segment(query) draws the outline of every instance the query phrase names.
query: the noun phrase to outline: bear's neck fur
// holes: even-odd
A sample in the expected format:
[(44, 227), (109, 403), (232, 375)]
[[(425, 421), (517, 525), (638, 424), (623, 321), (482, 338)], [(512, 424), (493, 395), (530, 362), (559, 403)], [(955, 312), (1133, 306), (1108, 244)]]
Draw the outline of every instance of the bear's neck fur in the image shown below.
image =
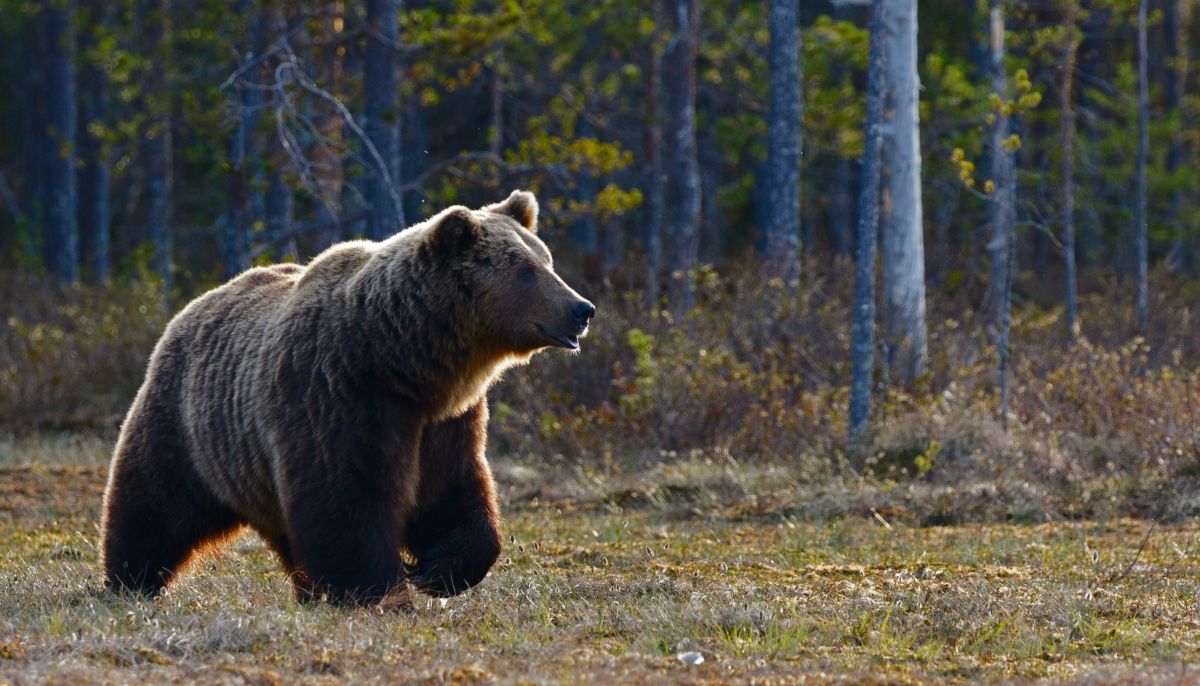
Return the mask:
[(342, 276), (329, 295), (340, 302), (326, 310), (327, 321), (342, 350), (355, 351), (344, 360), (353, 376), (365, 383), (381, 385), (406, 405), (418, 407), (428, 420), (434, 421), (460, 415), (481, 399), (505, 368), (522, 360), (489, 347), (478, 330), (474, 295), (453, 264), (432, 260), (419, 249), (423, 232), (416, 226), (382, 242), (357, 241), (339, 246), (348, 253), (332, 262), (318, 257), (308, 268), (324, 271), (327, 266)]

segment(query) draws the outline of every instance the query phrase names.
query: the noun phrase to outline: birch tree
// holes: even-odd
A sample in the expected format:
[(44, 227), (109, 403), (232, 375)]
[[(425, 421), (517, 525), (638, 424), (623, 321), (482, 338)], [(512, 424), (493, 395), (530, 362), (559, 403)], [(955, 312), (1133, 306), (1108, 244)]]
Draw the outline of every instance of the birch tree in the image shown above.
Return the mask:
[(927, 342), (921, 176), (921, 156), (919, 135), (917, 53), (917, 0), (884, 0), (879, 6), (882, 24), (885, 89), (881, 157), (882, 193), (881, 197), (884, 349), (887, 369), (902, 382), (908, 383), (925, 373), (927, 366)]
[(990, 151), (991, 159), (991, 178), (987, 191), (991, 199), (991, 236), (988, 247), (991, 258), (991, 272), (987, 307), (995, 327), (999, 359), (998, 364), (998, 380), (1000, 391), (1000, 403), (999, 414), (1002, 426), (1006, 426), (1009, 390), (1008, 377), (1011, 289), (1015, 250), (1015, 180), (1013, 153), (1016, 144), (1010, 134), (1007, 72), (1005, 68), (1005, 42), (1006, 38), (1004, 0), (989, 0), (989, 67), (992, 88), (993, 120)]
[(993, 104), (990, 146), (990, 169), (991, 185), (988, 190), (991, 200), (991, 232), (987, 248), (991, 263), (988, 293), (985, 308), (993, 325), (999, 328), (1008, 274), (1011, 235), (1015, 222), (1015, 208), (1012, 201), (1015, 191), (1015, 182), (1011, 146), (1008, 100), (1008, 82), (1005, 67), (1005, 44), (1006, 38), (1004, 0), (989, 0), (988, 29), (988, 62)]
[(667, 0), (673, 34), (666, 48), (663, 61), (664, 97), (671, 134), (668, 176), (673, 204), (671, 220), (672, 250), (670, 292), (672, 308), (678, 316), (690, 310), (694, 302), (693, 274), (698, 260), (701, 192), (697, 147), (695, 107), (697, 80), (695, 64), (699, 29), (699, 0)]

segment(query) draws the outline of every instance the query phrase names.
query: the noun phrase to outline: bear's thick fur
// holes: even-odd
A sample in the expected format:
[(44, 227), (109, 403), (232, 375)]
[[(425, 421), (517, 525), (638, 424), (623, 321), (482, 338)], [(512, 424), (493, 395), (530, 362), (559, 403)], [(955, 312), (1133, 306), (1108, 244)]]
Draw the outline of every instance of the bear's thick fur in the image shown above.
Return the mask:
[(532, 194), (517, 191), (503, 202), (474, 211), (455, 206), (382, 242), (354, 241), (334, 245), (308, 264), (254, 268), (194, 300), (170, 322), (152, 354), (145, 379), (120, 431), (104, 499), (102, 551), (108, 585), (153, 594), (162, 589), (199, 548), (219, 541), (248, 523), (271, 545), (290, 574), (299, 597), (366, 603), (407, 596), (406, 579), (422, 590), (440, 596), (457, 594), (481, 581), (500, 553), (498, 506), (486, 458), (487, 390), (503, 371), (549, 345), (576, 349), (595, 308), (555, 275), (549, 250), (535, 234), (538, 207)]

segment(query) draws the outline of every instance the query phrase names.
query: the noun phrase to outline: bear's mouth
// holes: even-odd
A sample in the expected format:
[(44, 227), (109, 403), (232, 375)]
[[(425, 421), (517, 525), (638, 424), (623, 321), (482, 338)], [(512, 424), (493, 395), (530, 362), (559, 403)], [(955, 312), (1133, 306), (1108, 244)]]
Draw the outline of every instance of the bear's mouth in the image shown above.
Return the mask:
[(564, 336), (557, 335), (552, 333), (540, 324), (536, 324), (539, 331), (554, 342), (558, 347), (562, 347), (571, 350), (578, 350), (580, 346), (578, 335)]

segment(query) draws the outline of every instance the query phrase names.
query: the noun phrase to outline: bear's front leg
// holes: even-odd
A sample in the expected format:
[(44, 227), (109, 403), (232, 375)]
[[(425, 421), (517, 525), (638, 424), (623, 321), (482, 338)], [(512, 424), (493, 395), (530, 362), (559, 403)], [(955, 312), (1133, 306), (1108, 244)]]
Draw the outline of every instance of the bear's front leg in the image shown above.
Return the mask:
[(325, 598), (334, 603), (400, 605), (395, 599), (407, 599), (405, 572), (399, 546), (405, 514), (413, 509), (416, 483), (416, 431), (399, 431), (391, 439), (374, 444), (345, 435), (329, 437), (335, 448), (304, 462), (293, 461), (285, 489), (286, 543), (284, 561), (290, 568), (298, 596), (303, 599)]
[(498, 508), (493, 480), (485, 456), (488, 410), (485, 399), (460, 417), (427, 426), (422, 433), (420, 455), (421, 483), (417, 510), (406, 526), (406, 544), (417, 562), (409, 568), (410, 580), (418, 590), (440, 597), (457, 595), (482, 581), (499, 556), (501, 549)]
[(336, 604), (374, 605), (405, 591), (405, 570), (396, 544), (398, 528), (389, 524), (393, 517), (386, 509), (360, 496), (356, 499), (326, 493), (324, 498), (312, 493), (302, 507), (294, 508), (289, 518), (290, 540), (295, 567), (291, 574), (298, 598), (305, 600), (325, 599)]

